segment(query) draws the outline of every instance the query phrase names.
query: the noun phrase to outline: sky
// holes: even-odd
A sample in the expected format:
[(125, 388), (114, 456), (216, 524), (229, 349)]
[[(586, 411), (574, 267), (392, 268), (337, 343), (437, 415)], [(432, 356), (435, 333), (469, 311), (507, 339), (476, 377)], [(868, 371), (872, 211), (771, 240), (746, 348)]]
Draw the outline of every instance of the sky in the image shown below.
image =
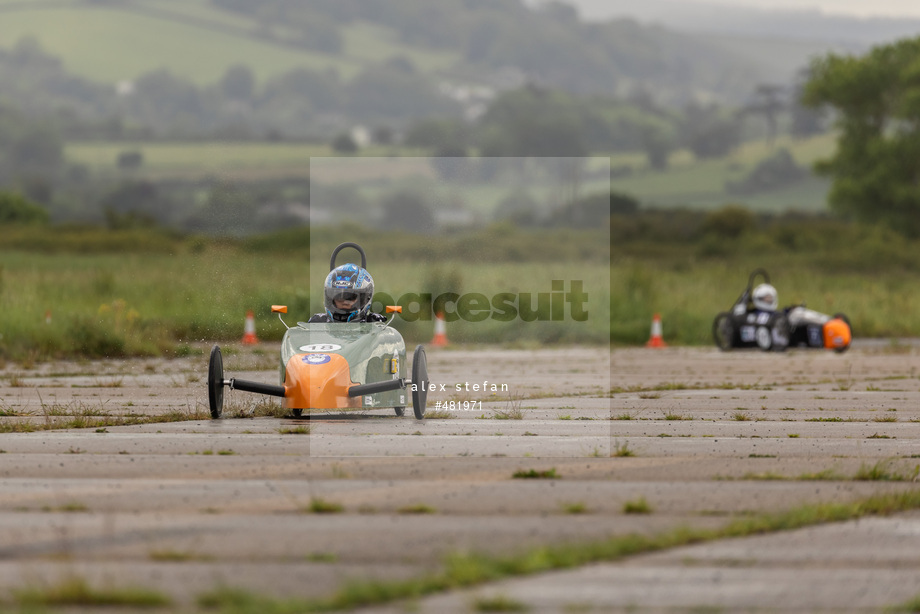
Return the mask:
[[(846, 15), (860, 17), (909, 17), (920, 18), (920, 0), (667, 0), (670, 4), (691, 6), (696, 4), (721, 5), (730, 7), (784, 10), (816, 10), (829, 14)], [(622, 13), (629, 13), (631, 7), (636, 7), (635, 0), (564, 0), (581, 8), (584, 16), (589, 16), (593, 13), (603, 15), (613, 10)], [(538, 0), (524, 0), (533, 2)]]
[(920, 0), (708, 0), (709, 3), (748, 8), (783, 9), (797, 9), (816, 8), (826, 13), (833, 14), (842, 14), (862, 17), (885, 16), (901, 16), (920, 17)]

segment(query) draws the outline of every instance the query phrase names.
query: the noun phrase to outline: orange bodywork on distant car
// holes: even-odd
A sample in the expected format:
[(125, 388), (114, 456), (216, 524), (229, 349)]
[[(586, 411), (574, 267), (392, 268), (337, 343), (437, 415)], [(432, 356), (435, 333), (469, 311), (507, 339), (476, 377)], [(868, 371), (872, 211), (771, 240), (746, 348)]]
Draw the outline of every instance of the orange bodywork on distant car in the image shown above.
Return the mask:
[(839, 318), (834, 318), (825, 323), (823, 331), (825, 346), (828, 349), (840, 350), (849, 346), (851, 341), (851, 330), (845, 321)]

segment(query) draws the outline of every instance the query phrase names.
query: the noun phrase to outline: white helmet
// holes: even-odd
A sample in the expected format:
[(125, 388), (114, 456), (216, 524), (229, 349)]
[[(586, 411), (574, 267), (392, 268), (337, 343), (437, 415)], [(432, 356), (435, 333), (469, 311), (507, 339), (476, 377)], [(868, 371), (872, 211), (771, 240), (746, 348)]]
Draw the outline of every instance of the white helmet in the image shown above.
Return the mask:
[(763, 283), (754, 288), (752, 295), (752, 301), (755, 308), (760, 310), (771, 311), (777, 310), (778, 306), (778, 294), (775, 288), (771, 284)]

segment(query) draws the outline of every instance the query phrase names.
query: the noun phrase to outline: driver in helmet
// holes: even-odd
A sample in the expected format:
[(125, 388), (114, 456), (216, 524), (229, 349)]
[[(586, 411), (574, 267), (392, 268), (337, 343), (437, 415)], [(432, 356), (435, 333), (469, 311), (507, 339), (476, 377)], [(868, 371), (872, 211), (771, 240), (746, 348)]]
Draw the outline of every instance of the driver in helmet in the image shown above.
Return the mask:
[(313, 315), (307, 322), (314, 323), (347, 322), (386, 322), (385, 316), (371, 312), (370, 307), (373, 299), (374, 289), (374, 283), (370, 274), (361, 267), (351, 263), (335, 267), (327, 276), (324, 285), (324, 301), (325, 311)]
[(752, 308), (746, 318), (747, 322), (756, 326), (755, 339), (759, 347), (764, 350), (771, 349), (781, 351), (788, 347), (790, 335), (788, 321), (779, 309), (778, 294), (774, 286), (768, 283), (761, 283), (752, 290), (750, 300)]
[(762, 283), (754, 288), (751, 297), (753, 308), (758, 311), (773, 312), (778, 309), (778, 294), (776, 289), (770, 284), (766, 283)]

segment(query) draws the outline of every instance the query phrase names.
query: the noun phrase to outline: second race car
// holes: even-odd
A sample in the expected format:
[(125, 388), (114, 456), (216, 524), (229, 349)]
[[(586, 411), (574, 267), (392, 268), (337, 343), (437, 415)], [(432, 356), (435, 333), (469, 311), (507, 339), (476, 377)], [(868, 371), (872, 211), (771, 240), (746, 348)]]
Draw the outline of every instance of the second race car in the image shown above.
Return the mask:
[[(808, 309), (803, 305), (794, 305), (779, 310), (777, 292), (770, 282), (769, 276), (764, 269), (756, 269), (749, 277), (747, 286), (729, 312), (719, 312), (713, 322), (712, 331), (715, 344), (724, 351), (740, 348), (758, 348), (765, 351), (782, 351), (789, 347), (827, 348), (839, 352), (847, 351), (852, 339), (852, 331), (847, 315), (839, 313), (832, 316)], [(762, 277), (762, 282), (755, 286), (755, 279)]]

